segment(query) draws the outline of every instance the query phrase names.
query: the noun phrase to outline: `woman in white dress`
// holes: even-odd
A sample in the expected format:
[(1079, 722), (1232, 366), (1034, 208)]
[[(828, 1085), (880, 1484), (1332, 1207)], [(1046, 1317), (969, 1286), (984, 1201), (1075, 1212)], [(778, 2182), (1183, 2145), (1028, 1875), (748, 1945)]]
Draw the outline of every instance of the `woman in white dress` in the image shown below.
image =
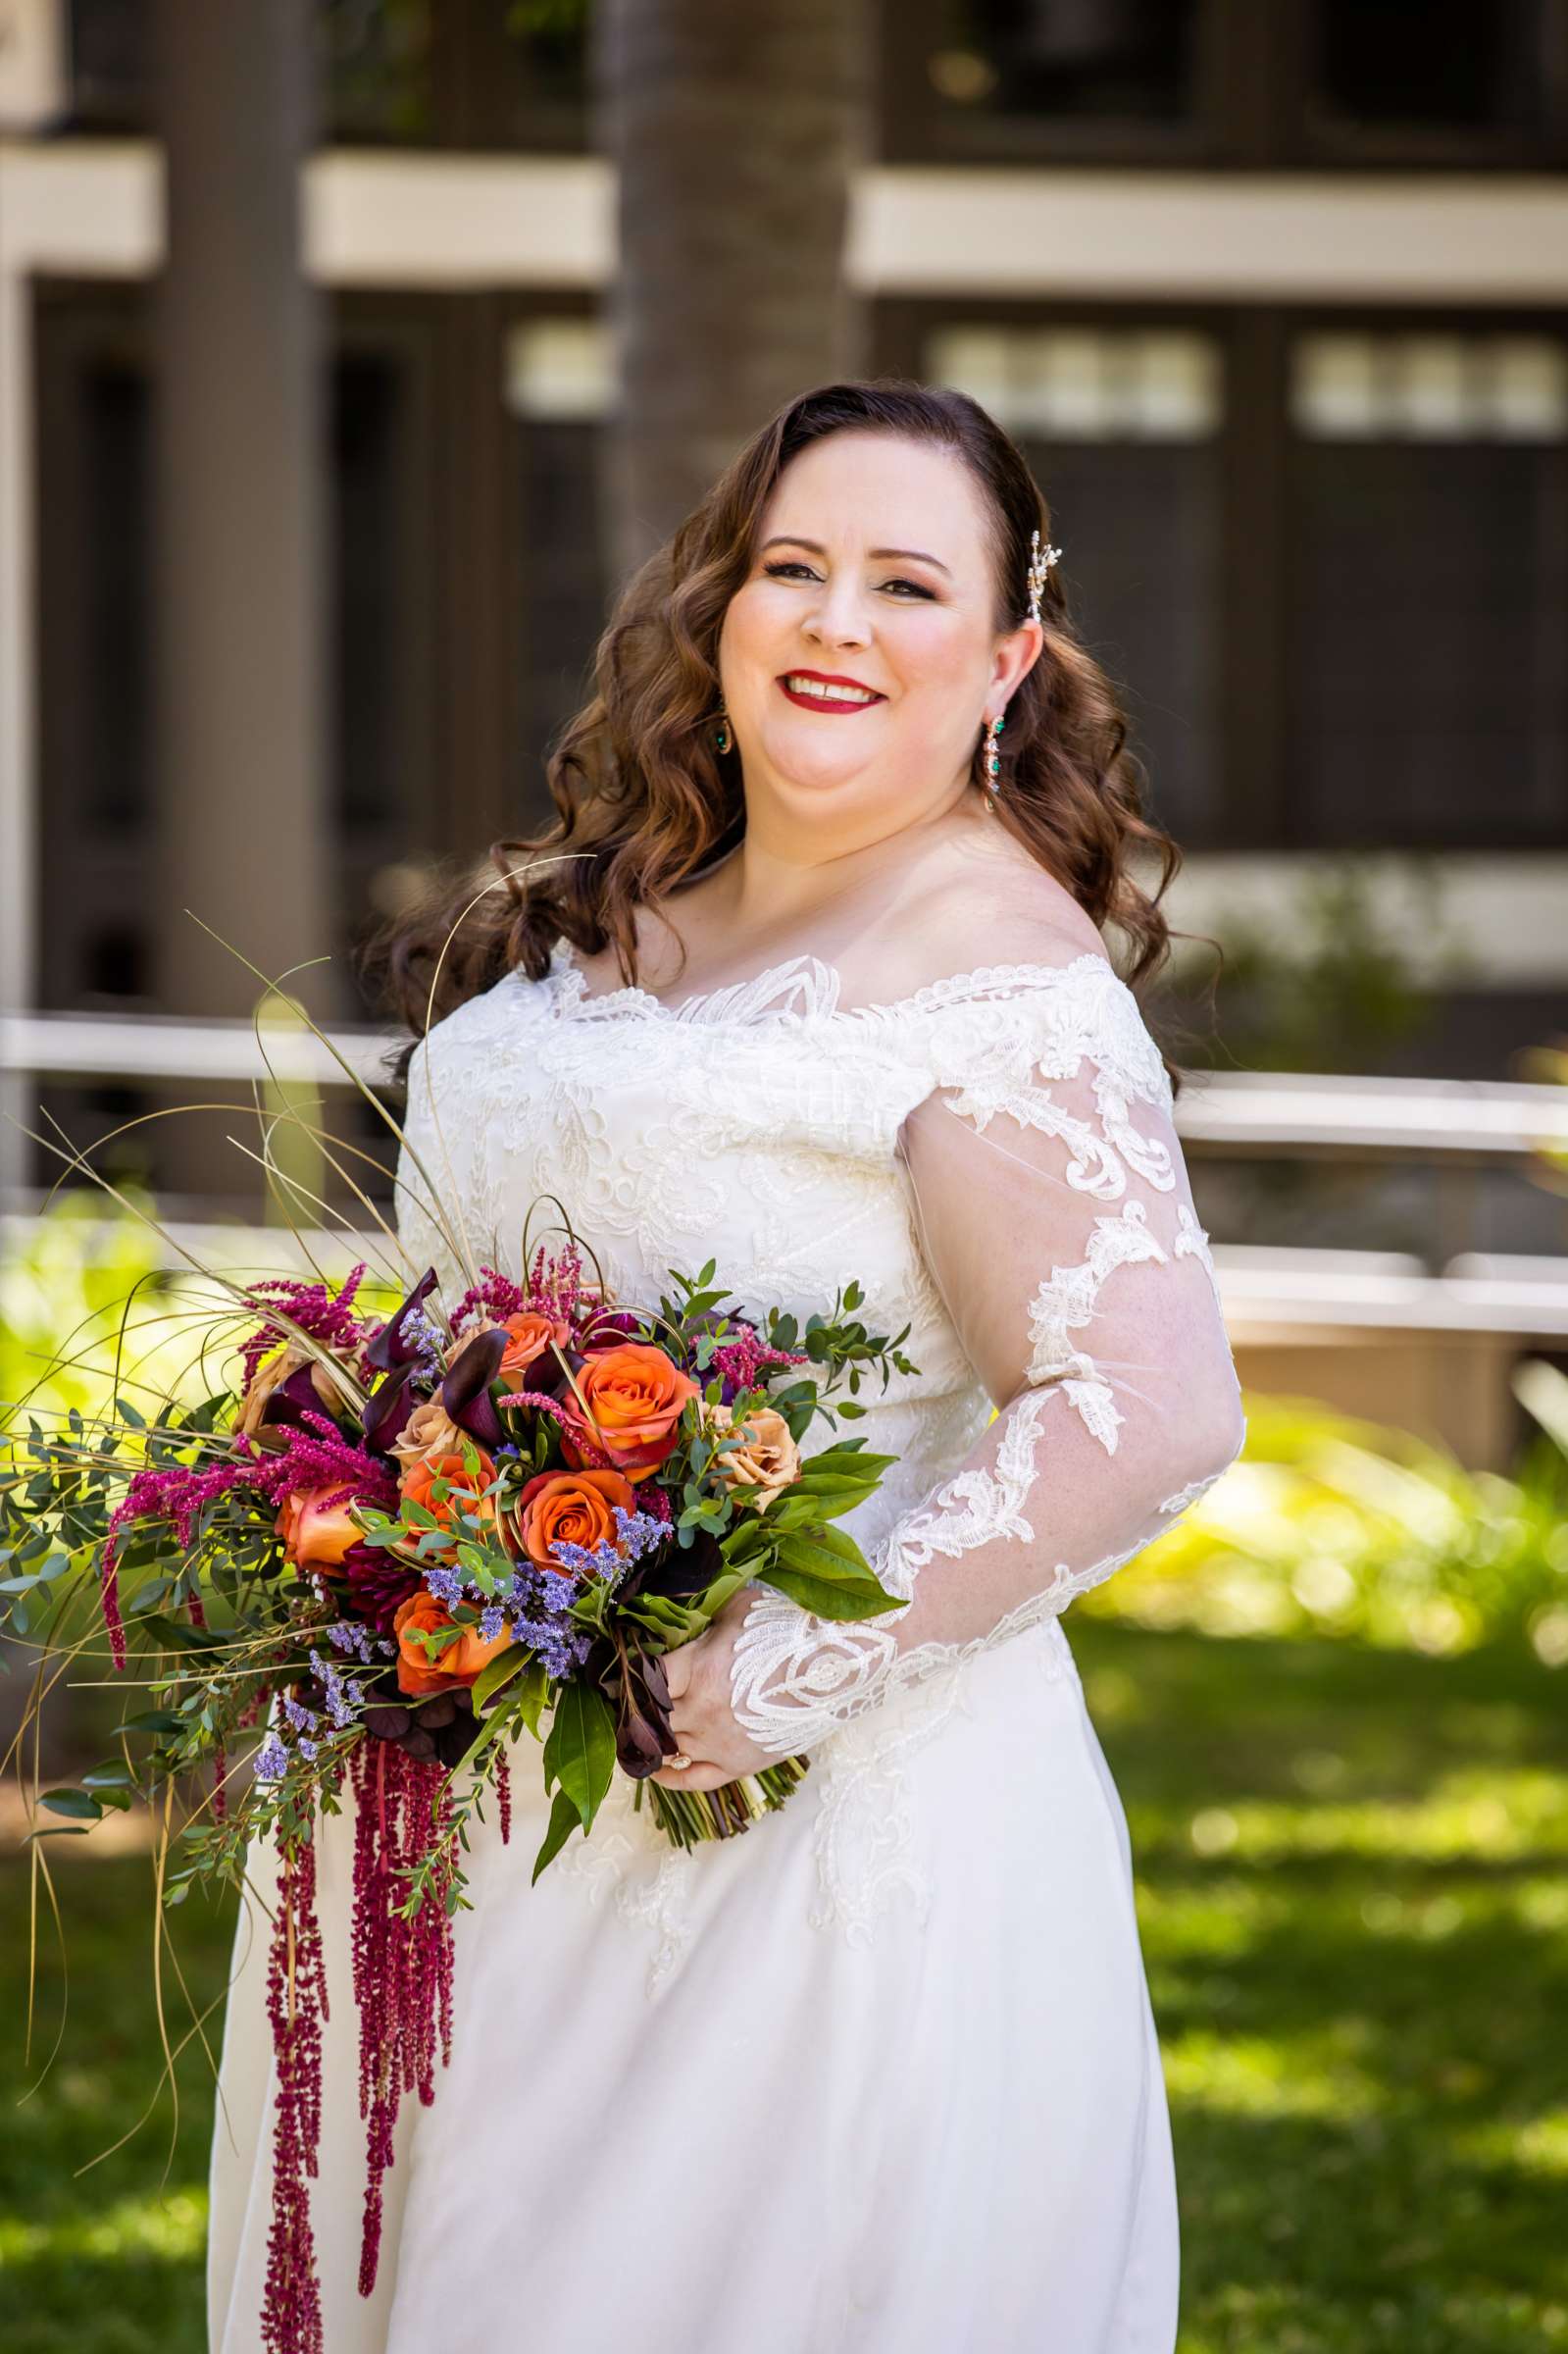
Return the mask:
[[(481, 1826), (456, 1929), (456, 2046), (430, 2107), (404, 2103), (374, 2294), (356, 2293), (362, 2151), (348, 1953), (349, 1819), (323, 1825), (317, 1880), (329, 1987), (321, 2173), (312, 2195), (328, 2354), (420, 2354), (448, 2343), (584, 2354), (624, 2341), (648, 2354), (1170, 2354), (1177, 2330), (1178, 2230), (1168, 2118), (1136, 1921), (1125, 1819), (1083, 1700), (1060, 1613), (1182, 1511), (1240, 1445), (1239, 1396), (1176, 1139), (1167, 1074), (1101, 933), (1137, 978), (1161, 956), (1166, 929), (1132, 861), (1169, 849), (1139, 819), (1115, 696), (1070, 628), (1041, 497), (1012, 441), (962, 395), (882, 383), (807, 394), (759, 435), (673, 541), (629, 588), (599, 652), (598, 690), (550, 767), (561, 821), (546, 840), (501, 846), (508, 880), (457, 935), (410, 1070), (409, 1132), (479, 1254), (515, 1274), (530, 1203), (558, 1196), (618, 1292), (650, 1301), (712, 1254), (739, 1311), (826, 1308), (855, 1279), (869, 1333), (897, 1334), (916, 1369), (862, 1393), (866, 1444), (901, 1459), (846, 1525), (907, 1608), (860, 1627), (828, 1626), (769, 1590), (751, 1590), (671, 1664), (676, 1786), (706, 1788), (793, 1753), (812, 1768), (785, 1808), (738, 1839), (672, 1852), (619, 1780), (594, 1828), (530, 1887), (545, 1802), (520, 1756), (510, 1843)], [(261, 1935), (240, 1923), (211, 2170), (210, 2338), (226, 2354), (258, 2347), (269, 2219), (271, 2070)], [(411, 1261), (454, 1276), (405, 1159), (398, 1214)], [(432, 967), (421, 935), (399, 967), (414, 1005)]]

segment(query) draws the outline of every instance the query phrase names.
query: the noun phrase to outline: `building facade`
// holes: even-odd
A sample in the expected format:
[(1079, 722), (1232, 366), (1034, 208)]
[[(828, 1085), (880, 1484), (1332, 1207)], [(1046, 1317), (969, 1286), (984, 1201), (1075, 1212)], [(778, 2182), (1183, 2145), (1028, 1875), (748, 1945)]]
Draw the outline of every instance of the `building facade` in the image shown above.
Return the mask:
[[(874, 367), (965, 385), (1021, 435), (1051, 502), (1066, 583), (1089, 643), (1125, 688), (1155, 811), (1189, 851), (1177, 918), (1222, 934), (1233, 908), (1288, 929), (1305, 882), (1348, 860), (1391, 908), (1417, 861), (1454, 949), (1441, 1022), (1411, 1051), (1427, 1068), (1489, 1077), (1563, 1024), (1568, 913), (1568, 0), (879, 0), (870, 158), (857, 175), (848, 268), (867, 307)], [(330, 744), (321, 841), (340, 949), (428, 857), (469, 854), (545, 815), (544, 749), (580, 695), (608, 591), (597, 526), (597, 445), (614, 388), (597, 301), (615, 267), (611, 177), (589, 144), (585, 9), (569, 0), (324, 0), (317, 13), (325, 124), (304, 175), (305, 263), (325, 305)], [(146, 0), (0, 0), (0, 995), (15, 1007), (157, 1009), (159, 809), (152, 738), (154, 303), (163, 230)]]

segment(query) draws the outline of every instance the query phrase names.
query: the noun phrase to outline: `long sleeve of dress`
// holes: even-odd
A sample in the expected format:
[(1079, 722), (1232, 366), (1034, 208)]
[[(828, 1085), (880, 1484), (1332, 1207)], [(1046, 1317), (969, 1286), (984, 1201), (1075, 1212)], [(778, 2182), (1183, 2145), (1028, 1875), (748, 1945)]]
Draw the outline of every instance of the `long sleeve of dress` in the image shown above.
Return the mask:
[(869, 1553), (874, 1568), (908, 1607), (870, 1622), (832, 1625), (770, 1590), (758, 1590), (735, 1646), (731, 1688), (736, 1720), (770, 1754), (797, 1752), (961, 1652), (1003, 1640), (1054, 1613), (1115, 1570), (1173, 1520), (1235, 1458), (1243, 1437), (1239, 1396), (1205, 1240), (1195, 1215), (1172, 1121), (1170, 1083), (1132, 996), (1102, 957), (1087, 953), (1059, 964), (987, 967), (981, 991), (936, 1014), (929, 1039), (935, 1087), (905, 1119), (897, 1143), (920, 1247), (969, 1358), (998, 1411), (969, 1452)]

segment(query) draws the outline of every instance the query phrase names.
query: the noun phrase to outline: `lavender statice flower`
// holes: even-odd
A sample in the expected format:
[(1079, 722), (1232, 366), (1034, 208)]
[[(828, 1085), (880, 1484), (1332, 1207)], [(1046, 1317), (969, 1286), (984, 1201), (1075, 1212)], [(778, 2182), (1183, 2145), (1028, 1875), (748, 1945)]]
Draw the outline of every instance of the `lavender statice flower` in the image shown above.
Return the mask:
[(442, 1371), (444, 1341), (438, 1328), (423, 1307), (414, 1307), (405, 1314), (401, 1328), (403, 1343), (414, 1352), (410, 1368), (416, 1376), (434, 1381)]
[(480, 1632), (482, 1640), (486, 1642), (492, 1641), (500, 1634), (505, 1623), (504, 1612), (497, 1603), (484, 1609), (480, 1619)]
[(667, 1543), (671, 1535), (670, 1523), (645, 1510), (631, 1510), (618, 1505), (612, 1508), (618, 1528), (620, 1543), (630, 1562)]
[(310, 1655), (312, 1665), (324, 1687), (328, 1712), (334, 1726), (341, 1729), (355, 1722), (356, 1712), (363, 1704), (363, 1691), (356, 1681), (343, 1675), (334, 1663), (314, 1649)]
[(552, 1547), (557, 1561), (581, 1580), (597, 1582), (613, 1592), (633, 1562), (644, 1553), (666, 1542), (670, 1533), (667, 1524), (648, 1513), (617, 1505), (613, 1508), (618, 1536), (604, 1539), (592, 1548), (582, 1547), (558, 1538)]
[(305, 1734), (315, 1730), (320, 1721), (317, 1714), (295, 1699), (291, 1693), (285, 1692), (281, 1697), (282, 1710), (289, 1723), (297, 1733)]
[(592, 1644), (591, 1635), (568, 1621), (520, 1615), (511, 1620), (517, 1641), (534, 1649), (549, 1677), (565, 1681), (579, 1670), (586, 1659)]
[(447, 1564), (430, 1563), (425, 1566), (423, 1573), (426, 1586), (430, 1594), (449, 1609), (464, 1599), (464, 1585), (460, 1574)]
[(257, 1779), (272, 1780), (281, 1779), (286, 1772), (288, 1763), (287, 1752), (277, 1730), (269, 1733), (256, 1755), (253, 1769)]
[(370, 1664), (374, 1660), (373, 1640), (370, 1630), (362, 1621), (342, 1620), (329, 1625), (326, 1630), (328, 1638), (335, 1650), (345, 1653), (352, 1652), (363, 1663)]

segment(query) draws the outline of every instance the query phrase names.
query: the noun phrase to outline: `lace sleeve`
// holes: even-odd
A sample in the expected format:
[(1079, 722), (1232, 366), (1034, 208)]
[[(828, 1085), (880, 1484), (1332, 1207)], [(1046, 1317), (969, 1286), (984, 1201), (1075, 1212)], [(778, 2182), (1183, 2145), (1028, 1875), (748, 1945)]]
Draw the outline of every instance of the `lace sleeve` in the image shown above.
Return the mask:
[(906, 1120), (898, 1140), (918, 1240), (968, 1356), (999, 1410), (964, 1459), (888, 1532), (870, 1558), (885, 1585), (909, 1606), (879, 1620), (835, 1627), (760, 1589), (735, 1644), (731, 1692), (736, 1720), (766, 1750), (781, 1755), (810, 1747), (843, 1721), (969, 1647), (1002, 1640), (1054, 1613), (1124, 1563), (1220, 1475), (1242, 1442), (1240, 1401), (1204, 1236), (1196, 1218), (1173, 1127), (1167, 1076), (1129, 993), (1098, 955), (1057, 968), (999, 968), (996, 990), (937, 1020), (932, 1048), (936, 1085)]

